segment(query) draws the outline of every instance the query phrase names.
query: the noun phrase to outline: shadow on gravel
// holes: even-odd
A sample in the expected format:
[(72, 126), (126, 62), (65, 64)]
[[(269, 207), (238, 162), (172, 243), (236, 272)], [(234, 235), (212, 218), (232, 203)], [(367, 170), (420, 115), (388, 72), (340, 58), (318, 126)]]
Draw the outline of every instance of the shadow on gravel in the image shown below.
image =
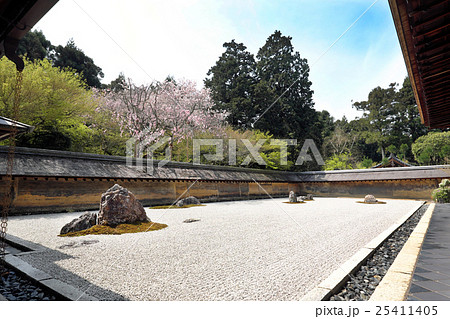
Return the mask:
[[(46, 247), (45, 250), (29, 252), (16, 256), (29, 264), (33, 267), (45, 272), (54, 278), (70, 285), (89, 295), (101, 300), (106, 300), (117, 301), (128, 300), (127, 298), (110, 290), (95, 285), (83, 278), (57, 265), (57, 261), (72, 259), (78, 258), (71, 255), (55, 250)], [(89, 263), (88, 259), (85, 263)]]

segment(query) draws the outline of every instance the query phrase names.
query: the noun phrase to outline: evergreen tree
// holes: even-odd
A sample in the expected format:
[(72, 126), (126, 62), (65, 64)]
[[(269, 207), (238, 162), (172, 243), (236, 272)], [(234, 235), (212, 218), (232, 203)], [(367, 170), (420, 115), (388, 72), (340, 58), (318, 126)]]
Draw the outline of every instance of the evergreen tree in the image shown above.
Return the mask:
[(320, 136), (320, 132), (314, 132), (313, 126), (318, 120), (312, 97), (311, 83), (308, 78), (309, 74), (309, 67), (306, 59), (302, 59), (299, 53), (294, 51), (290, 37), (283, 36), (280, 31), (275, 31), (267, 40), (265, 44), (259, 51), (257, 55), (257, 74), (258, 84), (256, 100), (259, 118), (255, 125), (257, 129), (271, 132), (275, 137), (286, 138), (295, 138), (301, 140), (307, 138)]
[(421, 136), (426, 135), (428, 132), (427, 128), (422, 124), (417, 104), (415, 99), (413, 90), (410, 81), (409, 77), (406, 77), (404, 81), (401, 89), (397, 93), (396, 118), (400, 124), (398, 131), (397, 129), (398, 134), (404, 134), (408, 137), (409, 141), (409, 146), (414, 141)]
[(72, 39), (64, 46), (56, 46), (52, 55), (53, 65), (57, 67), (63, 68), (69, 68), (74, 70), (82, 76), (88, 86), (91, 87), (101, 88), (100, 79), (104, 77), (104, 75), (101, 68), (96, 65), (95, 64), (92, 58), (88, 57), (82, 50), (77, 47)]
[(122, 91), (126, 88), (127, 84), (127, 82), (124, 74), (122, 73), (120, 73), (116, 79), (111, 81), (110, 84), (104, 86), (105, 89), (108, 89), (116, 93)]
[(404, 155), (408, 158), (412, 159), (410, 152), (406, 152), (405, 146), (400, 150), (402, 145), (410, 146), (417, 138), (427, 133), (427, 128), (420, 122), (420, 117), (409, 78), (406, 78), (401, 89), (396, 89), (397, 84), (393, 83), (386, 89), (379, 87), (375, 88), (369, 93), (367, 101), (358, 102), (354, 103), (354, 107), (364, 112), (362, 117), (351, 122), (360, 136), (367, 144), (376, 144), (383, 158), (387, 155), (386, 150), (396, 153), (400, 151)]
[(207, 77), (204, 81), (205, 86), (211, 90), (212, 99), (215, 103), (217, 109), (228, 112), (227, 121), (232, 127), (239, 129), (245, 129), (249, 128), (254, 120), (255, 115), (254, 96), (254, 88), (256, 83), (255, 72), (255, 63), (254, 56), (246, 50), (246, 46), (242, 43), (238, 43), (233, 40), (224, 44), (225, 51), (221, 56), (214, 66), (207, 72)]
[(396, 92), (395, 88), (396, 84), (391, 82), (389, 88), (385, 89), (378, 87), (375, 88), (369, 93), (367, 101), (355, 102), (353, 105), (357, 110), (364, 111), (362, 118), (359, 122), (363, 127), (361, 134), (367, 144), (376, 143), (384, 159), (386, 153), (386, 147), (390, 145), (390, 141), (393, 122), (392, 123), (393, 109)]
[(50, 52), (53, 48), (50, 41), (46, 39), (45, 35), (40, 31), (29, 31), (20, 41), (17, 50), (17, 54), (22, 56), (26, 56), (31, 61), (37, 60), (41, 60), (49, 57)]

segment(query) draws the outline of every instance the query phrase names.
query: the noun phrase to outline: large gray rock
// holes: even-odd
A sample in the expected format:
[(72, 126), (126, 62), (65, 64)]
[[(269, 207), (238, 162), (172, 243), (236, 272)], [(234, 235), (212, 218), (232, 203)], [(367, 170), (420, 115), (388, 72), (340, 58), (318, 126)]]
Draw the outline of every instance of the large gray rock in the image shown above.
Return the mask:
[(177, 201), (176, 206), (180, 207), (188, 205), (199, 205), (201, 204), (199, 200), (195, 197), (194, 196), (190, 196), (183, 199), (179, 199), (181, 200)]
[(299, 196), (298, 199), (299, 201), (310, 200), (314, 200), (314, 198), (312, 194), (308, 194), (305, 196)]
[(120, 224), (130, 224), (138, 222), (145, 222), (150, 221), (147, 216), (142, 204), (137, 200), (133, 193), (119, 185), (115, 183), (115, 185), (102, 194), (100, 205), (100, 211), (98, 215), (98, 224), (101, 225), (116, 226)]
[(93, 212), (88, 212), (73, 220), (67, 224), (63, 226), (60, 232), (61, 235), (66, 234), (71, 232), (75, 232), (85, 230), (90, 228), (95, 225), (96, 225), (97, 221), (97, 214)]
[(295, 192), (291, 191), (289, 193), (289, 201), (290, 203), (294, 203), (298, 202), (297, 196), (296, 196)]

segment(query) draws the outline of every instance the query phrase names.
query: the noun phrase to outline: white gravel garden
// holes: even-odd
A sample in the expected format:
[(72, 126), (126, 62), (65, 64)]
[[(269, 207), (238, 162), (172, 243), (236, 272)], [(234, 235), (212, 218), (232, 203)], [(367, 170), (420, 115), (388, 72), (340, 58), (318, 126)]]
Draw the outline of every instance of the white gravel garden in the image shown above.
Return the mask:
[[(91, 235), (80, 237), (58, 237), (61, 227), (78, 216), (81, 212), (10, 217), (8, 230), (9, 234), (40, 244), (45, 247), (43, 251), (20, 255), (21, 259), (63, 281), (102, 300), (299, 300), (366, 244), (411, 210), (420, 207), (421, 202), (409, 200), (386, 200), (386, 205), (366, 205), (357, 203), (355, 198), (317, 198), (302, 205), (287, 205), (282, 202), (286, 199), (277, 199), (208, 203), (204, 206), (181, 209), (146, 209), (148, 217), (155, 222), (167, 224), (167, 228), (151, 232), (116, 235)], [(189, 223), (183, 223), (188, 219), (199, 220)]]

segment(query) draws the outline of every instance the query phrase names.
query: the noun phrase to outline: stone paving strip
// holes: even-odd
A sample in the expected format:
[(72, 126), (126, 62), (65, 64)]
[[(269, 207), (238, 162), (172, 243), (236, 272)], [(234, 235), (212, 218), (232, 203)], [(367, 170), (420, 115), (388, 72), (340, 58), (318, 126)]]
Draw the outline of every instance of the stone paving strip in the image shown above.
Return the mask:
[(387, 229), (380, 234), (368, 243), (349, 259), (344, 263), (327, 278), (302, 298), (303, 301), (321, 301), (328, 300), (329, 297), (337, 293), (345, 282), (349, 279), (349, 275), (352, 274), (361, 267), (364, 263), (387, 238), (393, 233), (407, 220), (411, 217), (424, 202), (420, 202), (417, 206), (406, 213)]
[[(35, 268), (18, 257), (29, 254), (38, 253), (46, 249), (44, 246), (19, 238), (8, 233), (6, 237), (7, 246), (5, 258), (4, 260), (6, 264), (20, 274), (18, 276), (36, 286), (43, 289), (56, 297), (60, 300), (74, 300), (93, 301), (98, 300), (65, 283), (55, 279), (50, 275), (45, 272)], [(0, 295), (0, 301), (9, 300), (4, 296)]]
[[(423, 202), (408, 200), (386, 200), (386, 205), (369, 205), (357, 203), (355, 198), (318, 198), (301, 206), (284, 204), (285, 199), (209, 203), (205, 206), (184, 209), (162, 210), (146, 209), (150, 220), (170, 226), (162, 230), (144, 233), (63, 238), (57, 236), (62, 226), (82, 213), (48, 214), (10, 217), (9, 234), (42, 245), (45, 249), (32, 253), (23, 253), (16, 257), (59, 280), (101, 300), (299, 300), (362, 249), (376, 246), (379, 235), (397, 226), (399, 219), (405, 219), (406, 214), (417, 209)], [(189, 218), (200, 219), (194, 223), (182, 223)]]
[(56, 279), (52, 278), (52, 276), (45, 272), (35, 268), (30, 265), (19, 258), (15, 256), (11, 255), (5, 255), (5, 261), (9, 266), (14, 268), (17, 271), (29, 278), (39, 286), (44, 289), (53, 293), (57, 295), (63, 300), (69, 300), (94, 301), (99, 299), (94, 298), (89, 295), (84, 293), (78, 289), (66, 283)]
[(432, 203), (421, 219), (408, 240), (405, 244), (386, 274), (368, 301), (404, 301), (408, 292), (416, 263), (421, 250), (422, 244), (426, 235), (433, 212), (436, 204)]

